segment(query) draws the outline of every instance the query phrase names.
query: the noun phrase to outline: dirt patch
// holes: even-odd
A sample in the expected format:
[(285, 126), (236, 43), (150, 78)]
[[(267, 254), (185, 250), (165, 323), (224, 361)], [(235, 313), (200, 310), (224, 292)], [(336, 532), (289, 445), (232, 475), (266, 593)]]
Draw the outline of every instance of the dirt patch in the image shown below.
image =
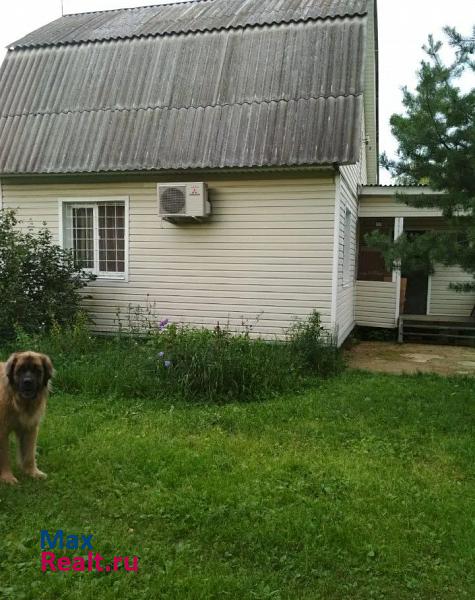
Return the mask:
[(364, 341), (356, 345), (346, 353), (350, 368), (379, 372), (396, 373), (416, 373), (421, 372), (448, 375), (461, 374), (475, 376), (475, 348), (452, 346), (431, 345), (404, 343), (406, 344), (398, 344), (391, 342), (382, 342)]

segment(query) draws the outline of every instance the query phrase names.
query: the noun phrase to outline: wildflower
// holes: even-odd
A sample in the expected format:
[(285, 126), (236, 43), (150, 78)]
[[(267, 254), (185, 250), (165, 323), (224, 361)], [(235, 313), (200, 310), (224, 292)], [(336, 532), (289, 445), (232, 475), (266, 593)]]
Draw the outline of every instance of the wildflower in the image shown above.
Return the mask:
[(168, 325), (169, 321), (169, 319), (167, 318), (161, 321), (160, 320), (159, 326), (160, 330), (162, 330)]
[(163, 358), (164, 354), (164, 352), (162, 351), (158, 353), (158, 357), (160, 358)]
[(164, 363), (165, 368), (170, 368), (172, 365), (171, 361), (169, 360), (165, 360)]

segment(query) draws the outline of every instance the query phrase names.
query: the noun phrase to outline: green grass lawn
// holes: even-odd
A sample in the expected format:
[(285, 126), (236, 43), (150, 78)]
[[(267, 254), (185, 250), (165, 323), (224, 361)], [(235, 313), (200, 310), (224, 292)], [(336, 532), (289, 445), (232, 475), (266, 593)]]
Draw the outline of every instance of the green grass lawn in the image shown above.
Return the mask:
[[(300, 395), (247, 404), (211, 405), (184, 405), (54, 394), (40, 435), (39, 466), (50, 475), (45, 483), (22, 478), (17, 488), (0, 486), (0, 598), (23, 599), (227, 599), (444, 599), (475, 598), (475, 491), (474, 380), (424, 376), (402, 377), (349, 372)], [(94, 549), (109, 560), (115, 555), (140, 556), (138, 573), (42, 573), (40, 569), (40, 529), (77, 534), (93, 534)], [(63, 552), (71, 557), (85, 552)]]

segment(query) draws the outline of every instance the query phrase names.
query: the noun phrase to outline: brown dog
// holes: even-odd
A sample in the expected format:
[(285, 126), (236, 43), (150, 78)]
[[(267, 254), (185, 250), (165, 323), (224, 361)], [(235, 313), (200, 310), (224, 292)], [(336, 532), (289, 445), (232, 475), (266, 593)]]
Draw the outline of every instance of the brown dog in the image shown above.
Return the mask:
[(36, 478), (46, 478), (45, 474), (36, 467), (36, 444), (40, 421), (46, 407), (48, 392), (48, 384), (53, 374), (53, 367), (50, 359), (45, 355), (32, 352), (13, 353), (6, 363), (0, 363), (0, 481), (11, 484), (18, 483), (11, 470), (9, 458), (9, 435), (14, 430), (18, 441), (18, 461), (25, 473)]

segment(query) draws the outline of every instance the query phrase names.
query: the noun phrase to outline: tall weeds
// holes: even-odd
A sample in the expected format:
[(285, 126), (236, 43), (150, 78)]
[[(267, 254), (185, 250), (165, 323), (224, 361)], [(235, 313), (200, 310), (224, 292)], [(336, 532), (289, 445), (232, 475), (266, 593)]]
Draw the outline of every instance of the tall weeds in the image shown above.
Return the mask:
[(287, 333), (287, 341), (269, 341), (252, 338), (248, 327), (239, 332), (232, 332), (228, 326), (219, 326), (213, 330), (174, 325), (166, 319), (153, 322), (149, 315), (135, 308), (132, 316), (134, 325), (133, 331), (122, 325), (113, 336), (101, 337), (92, 335), (86, 317), (81, 313), (70, 327), (53, 326), (49, 335), (32, 335), (18, 329), (15, 343), (2, 351), (5, 356), (12, 350), (30, 349), (47, 353), (52, 357), (56, 370), (54, 387), (62, 392), (87, 394), (92, 396), (160, 399), (171, 398), (196, 402), (251, 401), (294, 390), (324, 377), (338, 373), (342, 367), (341, 356), (332, 339), (322, 327), (317, 312), (310, 316), (308, 320), (296, 323)]

